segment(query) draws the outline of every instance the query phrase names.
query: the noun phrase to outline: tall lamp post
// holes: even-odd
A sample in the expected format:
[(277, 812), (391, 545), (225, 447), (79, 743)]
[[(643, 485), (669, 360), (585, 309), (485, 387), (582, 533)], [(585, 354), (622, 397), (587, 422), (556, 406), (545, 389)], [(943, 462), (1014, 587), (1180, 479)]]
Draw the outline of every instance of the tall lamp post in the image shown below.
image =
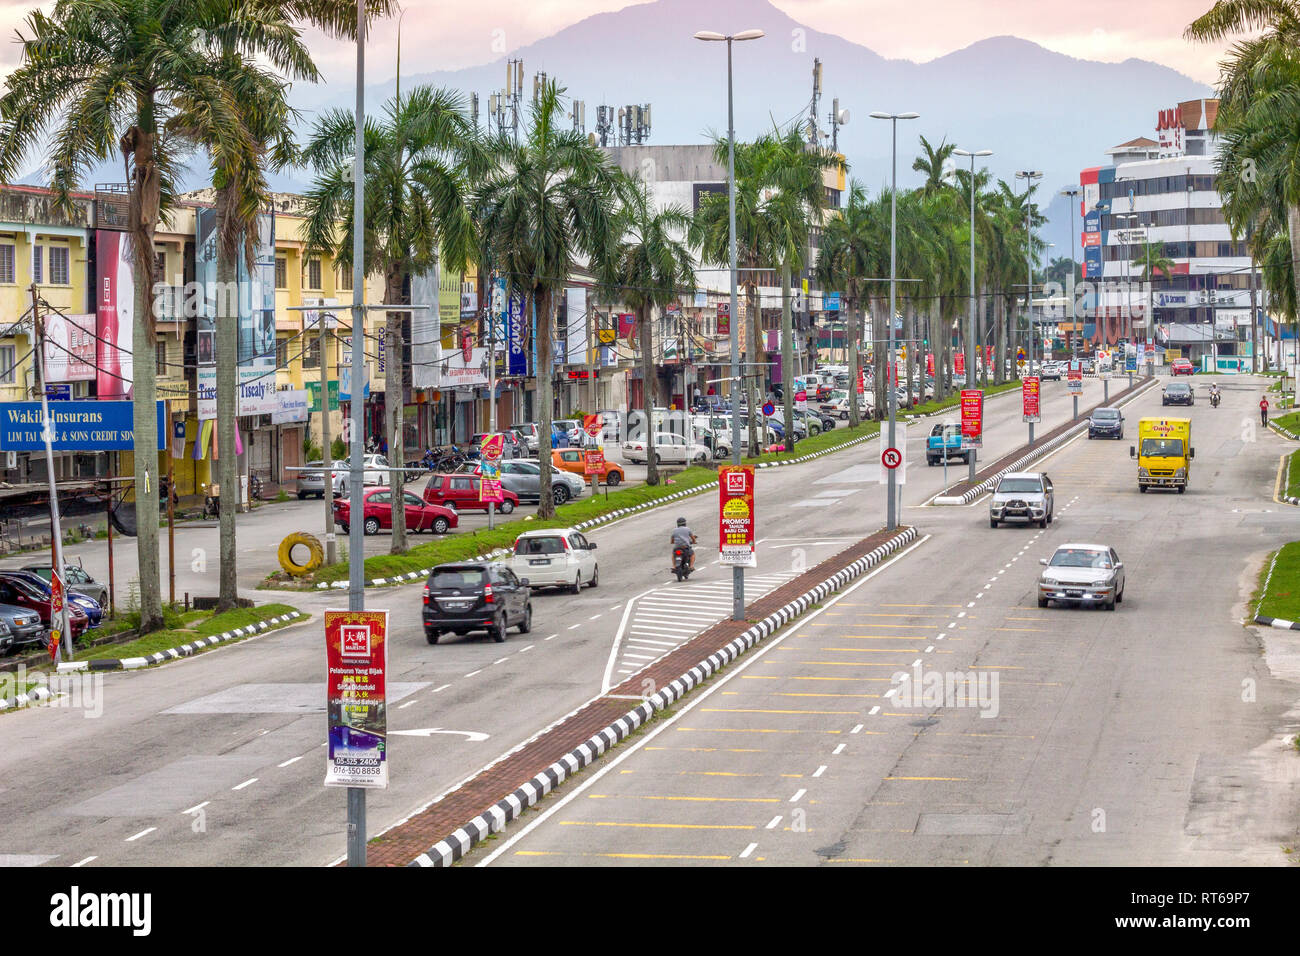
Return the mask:
[[(737, 258), (735, 192), (734, 149), (735, 138), (732, 57), (732, 43), (762, 38), (766, 34), (761, 29), (750, 29), (731, 35), (710, 31), (700, 31), (694, 34), (695, 39), (711, 42), (727, 42), (728, 142), (729, 254), (730, 298), (729, 344), (731, 382), (734, 390), (740, 383), (737, 287)], [(736, 565), (733, 569), (733, 621), (744, 620), (744, 568)], [(739, 465), (741, 461), (741, 425), (733, 397), (732, 426), (732, 464)]]
[[(1026, 185), (1025, 203), (1026, 209), (1026, 257), (1027, 273), (1026, 300), (1028, 324), (1028, 335), (1027, 370), (1030, 377), (1034, 372), (1034, 351), (1035, 347), (1034, 322), (1032, 307), (1032, 291), (1033, 287), (1032, 272), (1033, 249), (1032, 216), (1033, 205), (1030, 200), (1035, 180), (1042, 178), (1043, 172), (1034, 170), (1016, 171), (1016, 179), (1025, 179)], [(1028, 441), (1032, 445), (1034, 438), (1034, 422), (1028, 422)]]
[(1059, 193), (1070, 199), (1070, 213), (1071, 217), (1070, 270), (1068, 288), (1068, 294), (1070, 299), (1072, 355), (1077, 361), (1079, 354), (1079, 333), (1077, 315), (1077, 306), (1075, 294), (1075, 277), (1076, 261), (1074, 257), (1075, 244), (1079, 239), (1075, 232), (1074, 221), (1075, 202), (1082, 191), (1077, 187), (1068, 187)]
[[(1127, 252), (1127, 242), (1128, 236), (1121, 234), (1120, 238), (1121, 256), (1124, 268), (1124, 316), (1127, 328), (1125, 332), (1127, 344), (1125, 349), (1126, 355), (1128, 347), (1136, 348), (1132, 317), (1131, 298), (1130, 258)], [(1112, 215), (1113, 220), (1127, 224), (1138, 219), (1137, 213), (1121, 213)], [(1132, 374), (1128, 373), (1129, 385), (1132, 386)]]
[[(975, 170), (975, 157), (986, 157), (994, 154), (991, 150), (968, 151), (959, 148), (954, 150), (954, 154), (970, 158), (971, 167), (970, 188), (970, 257), (969, 280), (969, 310), (966, 355), (966, 371), (967, 388), (975, 382), (976, 356), (978, 348), (976, 336), (975, 247), (975, 199), (976, 193)], [(975, 480), (976, 468), (976, 452), (973, 448), (968, 456), (968, 476), (971, 481)]]
[[(896, 413), (897, 397), (895, 383), (891, 379), (895, 378), (895, 329), (897, 273), (896, 264), (896, 211), (897, 121), (901, 119), (908, 120), (919, 118), (918, 112), (891, 113), (878, 111), (869, 114), (873, 118), (891, 121), (892, 136), (891, 185), (890, 274), (890, 301), (888, 319), (888, 352), (886, 376), (886, 387), (888, 399), (888, 448), (896, 448)], [(897, 502), (897, 468), (890, 468), (887, 480), (887, 530), (894, 530), (898, 525)]]

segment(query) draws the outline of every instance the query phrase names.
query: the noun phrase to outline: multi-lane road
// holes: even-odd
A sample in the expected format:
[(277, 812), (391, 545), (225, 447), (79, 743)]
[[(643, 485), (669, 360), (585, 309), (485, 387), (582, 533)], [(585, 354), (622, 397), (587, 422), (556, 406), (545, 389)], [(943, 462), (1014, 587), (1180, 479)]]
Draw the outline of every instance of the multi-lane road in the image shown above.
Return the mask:
[[(1281, 440), (1246, 429), (1256, 395), (1233, 389), (1219, 409), (1195, 406), (1197, 459), (1193, 488), (1186, 496), (1137, 495), (1126, 443), (1074, 442), (1046, 460), (1058, 492), (1059, 518), (1048, 530), (989, 529), (983, 509), (922, 506), (942, 485), (941, 470), (924, 467), (924, 424), (910, 429), (903, 518), (927, 539), (739, 664), (647, 735), (549, 800), (540, 826), (496, 844), (495, 863), (696, 859), (739, 862), (1083, 862), (1268, 860), (1295, 830), (1277, 796), (1276, 758), (1295, 686), (1279, 681), (1257, 635), (1239, 625), (1251, 562), (1295, 534), (1296, 515), (1271, 499)], [(291, 600), (314, 617), (306, 624), (148, 671), (102, 674), (102, 715), (47, 705), (4, 716), (7, 746), (0, 759), (8, 790), (0, 837), (12, 861), (63, 864), (320, 864), (341, 854), (346, 813), (342, 791), (323, 788), (324, 686), (319, 610), (342, 603), (342, 595), (305, 594)], [(427, 646), (419, 624), (420, 586), (368, 591), (367, 605), (391, 610), (389, 790), (368, 795), (369, 833), (377, 835), (728, 612), (730, 575), (709, 561), (716, 546), (716, 500), (708, 494), (596, 529), (601, 585), (575, 596), (536, 595), (533, 632), (499, 645), (471, 638)], [(881, 527), (885, 515), (874, 441), (803, 465), (759, 473), (759, 566), (750, 581), (750, 599)], [(1038, 558), (1059, 541), (1107, 540), (1127, 562), (1130, 592), (1115, 614), (1035, 608), (1032, 589)], [(892, 674), (918, 661), (927, 670), (997, 674), (996, 717), (968, 707), (900, 706), (888, 697)], [(679, 513), (701, 534), (700, 573), (678, 586), (667, 571), (667, 534)], [(986, 458), (1005, 453), (1025, 440), (1013, 396), (987, 403)], [(1044, 430), (1069, 415), (1064, 385), (1044, 389)], [(1134, 401), (1129, 417), (1160, 408), (1155, 392)], [(1089, 381), (1082, 405), (1101, 400), (1101, 384)]]

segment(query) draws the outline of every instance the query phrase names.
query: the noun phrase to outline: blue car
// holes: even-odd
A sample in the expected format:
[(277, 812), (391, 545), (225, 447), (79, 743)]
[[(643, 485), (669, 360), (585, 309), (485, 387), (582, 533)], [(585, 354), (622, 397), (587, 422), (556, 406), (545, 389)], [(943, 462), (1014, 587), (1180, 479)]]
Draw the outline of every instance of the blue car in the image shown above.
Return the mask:
[[(80, 592), (70, 590), (66, 592), (68, 601), (75, 604), (87, 615), (89, 628), (98, 627), (102, 621), (103, 612), (100, 604), (92, 598)], [(3, 572), (8, 575), (21, 578), (30, 583), (46, 598), (50, 597), (52, 589), (49, 581), (34, 572), (17, 570)]]

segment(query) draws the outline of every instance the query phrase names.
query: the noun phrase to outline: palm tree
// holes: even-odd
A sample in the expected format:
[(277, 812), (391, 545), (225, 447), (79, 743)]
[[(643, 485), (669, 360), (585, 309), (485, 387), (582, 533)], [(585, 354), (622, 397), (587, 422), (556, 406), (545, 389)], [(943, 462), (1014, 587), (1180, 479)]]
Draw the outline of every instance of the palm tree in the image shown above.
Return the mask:
[[(440, 257), (443, 268), (462, 271), (478, 246), (471, 208), (470, 182), (488, 167), (488, 159), (459, 94), (421, 86), (386, 103), (381, 118), (366, 121), (365, 150), (366, 273), (377, 272), (384, 278), (384, 302), (394, 304), (405, 303), (411, 276), (432, 269)], [(353, 185), (345, 177), (354, 150), (355, 118), (350, 111), (332, 110), (318, 120), (303, 157), (316, 168), (317, 181), (306, 197), (308, 253), (329, 254), (345, 268), (352, 267)], [(390, 455), (399, 467), (403, 461), (402, 395), (407, 369), (403, 361), (405, 312), (395, 311), (386, 314), (387, 413)], [(392, 474), (392, 553), (402, 553), (407, 547), (401, 473), (395, 470)]]
[(877, 263), (880, 247), (878, 231), (879, 221), (874, 215), (865, 190), (860, 182), (851, 181), (846, 204), (829, 219), (822, 234), (816, 268), (817, 281), (825, 289), (839, 288), (844, 290), (844, 307), (848, 314), (848, 347), (850, 374), (849, 401), (849, 426), (855, 429), (859, 424), (858, 395), (859, 384), (859, 365), (858, 344), (861, 338), (863, 307), (869, 286), (868, 279), (879, 274)]
[[(244, 56), (231, 33), (218, 36), (214, 56), (236, 95), (235, 101), (257, 150), (252, 157), (259, 161), (231, 167), (214, 164), (212, 179), (215, 188), (216, 238), (216, 276), (219, 289), (236, 289), (238, 256), (242, 250), (249, 274), (253, 273), (258, 220), (270, 197), (262, 166), (280, 170), (293, 163), (297, 152), (291, 131), (293, 115), (286, 102), (288, 83)], [(218, 483), (231, 490), (238, 487), (236, 448), (238, 339), (239, 314), (236, 296), (216, 295), (215, 338), (218, 446), (228, 451), (217, 459)], [(265, 24), (258, 33), (243, 38), (245, 46), (258, 50), (273, 48), (279, 69), (297, 79), (319, 79), (308, 51), (287, 19)], [(235, 532), (238, 497), (227, 493), (220, 508), (218, 612), (236, 608), (238, 595)]]
[(658, 455), (654, 449), (653, 391), (649, 384), (656, 378), (651, 333), (652, 310), (665, 307), (679, 298), (680, 290), (696, 284), (691, 252), (683, 237), (689, 229), (690, 217), (684, 208), (672, 204), (656, 211), (652, 206), (645, 184), (628, 179), (619, 184), (620, 203), (612, 219), (606, 246), (595, 259), (600, 286), (599, 295), (612, 301), (622, 301), (636, 313), (642, 366), (644, 420), (647, 428), (647, 485), (658, 485)]
[[(135, 289), (133, 339), (138, 355), (151, 353), (155, 330), (151, 302), (155, 265), (153, 239), (158, 220), (174, 203), (178, 157), (197, 143), (207, 144), (219, 169), (245, 169), (257, 163), (257, 145), (237, 104), (238, 90), (211, 54), (227, 36), (241, 55), (267, 55), (275, 66), (276, 46), (258, 48), (249, 42), (277, 20), (263, 9), (215, 0), (58, 0), (49, 13), (31, 12), (19, 34), (23, 62), (9, 76), (0, 104), (0, 182), (12, 182), (32, 150), (46, 149), (51, 185), (60, 206), (71, 207), (70, 195), (93, 165), (116, 156), (122, 158), (129, 183), (129, 234), (134, 254)], [(156, 372), (153, 360), (133, 362), (134, 474), (146, 482), (137, 496), (137, 547), (142, 632), (163, 627), (158, 549), (159, 512), (146, 488), (157, 475)]]
[(530, 126), (519, 144), (503, 136), (488, 144), (495, 166), (482, 180), (473, 199), (473, 214), (479, 228), (482, 246), (498, 269), (523, 290), (525, 315), (533, 304), (537, 313), (536, 369), (541, 441), (539, 460), (541, 475), (539, 517), (552, 518), (555, 507), (551, 489), (551, 456), (545, 453), (554, 416), (552, 343), (556, 298), (581, 258), (593, 261), (609, 245), (618, 175), (604, 153), (576, 131), (563, 128), (562, 89), (549, 80), (530, 109)]

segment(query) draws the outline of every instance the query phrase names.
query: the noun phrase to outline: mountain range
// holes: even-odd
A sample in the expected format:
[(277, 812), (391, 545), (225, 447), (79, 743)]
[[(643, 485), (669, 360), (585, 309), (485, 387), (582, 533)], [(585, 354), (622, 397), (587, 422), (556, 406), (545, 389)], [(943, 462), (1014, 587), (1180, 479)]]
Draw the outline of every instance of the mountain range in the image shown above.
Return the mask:
[[(890, 177), (890, 124), (869, 118), (871, 111), (918, 111), (920, 119), (898, 122), (898, 182), (904, 188), (920, 181), (910, 167), (922, 133), (934, 144), (946, 140), (968, 149), (991, 149), (990, 171), (1013, 185), (1018, 168), (1044, 171), (1040, 194), (1054, 193), (1077, 180), (1080, 169), (1107, 163), (1106, 148), (1153, 131), (1157, 111), (1179, 101), (1213, 94), (1211, 89), (1168, 67), (1135, 58), (1113, 63), (1076, 59), (1013, 36), (994, 36), (924, 63), (885, 58), (863, 45), (804, 26), (765, 0), (657, 0), (586, 18), (492, 62), (453, 71), (407, 72), (400, 78), (404, 89), (420, 83), (479, 93), (481, 115), (487, 112), (488, 95), (505, 86), (507, 57), (524, 60), (524, 102), (531, 102), (533, 74), (544, 71), (586, 106), (587, 130), (595, 129), (597, 105), (653, 104), (650, 144), (698, 143), (726, 130), (726, 46), (693, 40), (695, 30), (737, 31), (758, 27), (766, 37), (734, 46), (735, 126), (741, 139), (809, 116), (814, 58), (821, 60), (823, 77), (818, 123), (826, 131), (833, 98), (851, 115), (838, 132), (838, 147), (847, 157), (851, 176), (875, 191)], [(319, 110), (353, 105), (351, 88), (298, 86), (291, 93), (307, 128)], [(1070, 243), (1068, 205), (1056, 195), (1045, 210), (1052, 223), (1045, 236), (1062, 256)], [(396, 90), (395, 77), (367, 85), (366, 111), (377, 113)], [(311, 178), (307, 170), (274, 177), (276, 190), (301, 190)], [(405, 63), (420, 62), (420, 38), (407, 30)], [(370, 54), (368, 75), (382, 75), (394, 67)], [(205, 185), (207, 168), (195, 168), (187, 188)]]

